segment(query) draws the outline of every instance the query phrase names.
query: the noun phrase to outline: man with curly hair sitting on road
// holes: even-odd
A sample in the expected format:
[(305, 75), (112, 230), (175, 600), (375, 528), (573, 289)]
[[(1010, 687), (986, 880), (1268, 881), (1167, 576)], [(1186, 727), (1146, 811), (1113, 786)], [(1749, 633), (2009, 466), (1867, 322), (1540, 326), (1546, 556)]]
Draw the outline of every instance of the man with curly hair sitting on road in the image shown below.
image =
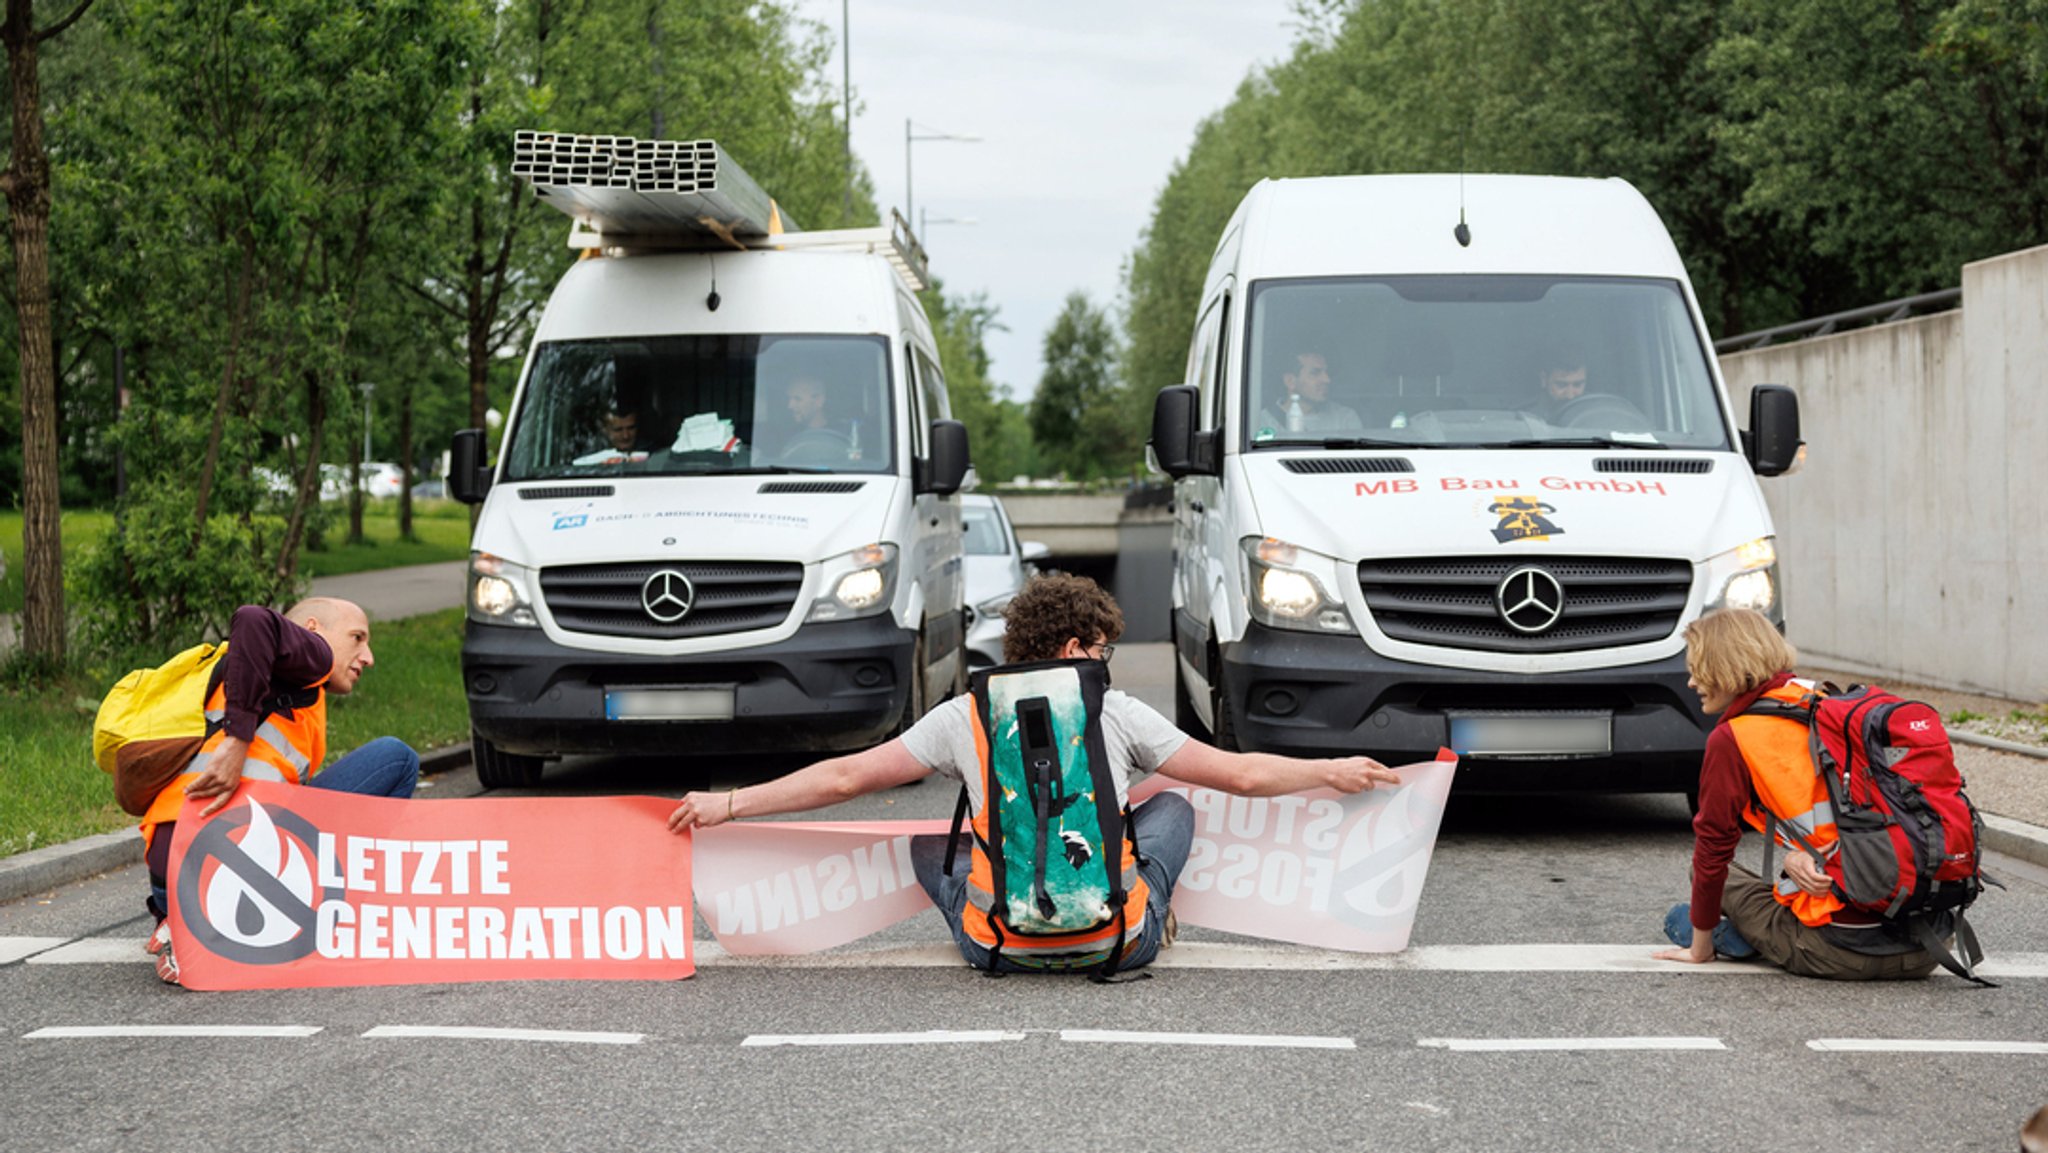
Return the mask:
[[(719, 825), (738, 816), (758, 816), (813, 809), (938, 774), (959, 780), (980, 770), (969, 696), (942, 702), (901, 736), (873, 749), (822, 761), (775, 780), (724, 792), (693, 792), (685, 796), (669, 820), (672, 831)], [(1399, 781), (1397, 774), (1367, 756), (1312, 761), (1269, 754), (1225, 752), (1188, 737), (1152, 708), (1113, 688), (1102, 699), (1103, 735), (1120, 806), (1127, 803), (1130, 784), (1155, 770), (1187, 783), (1245, 796), (1274, 796), (1327, 786), (1348, 794)], [(1120, 610), (1111, 596), (1086, 577), (1054, 574), (1034, 578), (1006, 607), (1005, 664), (1058, 660), (1109, 660), (1124, 626)], [(1120, 969), (1147, 965), (1171, 939), (1168, 914), (1172, 888), (1189, 854), (1194, 828), (1193, 809), (1180, 794), (1162, 793), (1131, 810), (1130, 831), (1150, 895), (1143, 931), (1128, 945)], [(966, 960), (986, 968), (987, 952), (962, 929), (962, 913), (967, 897), (967, 872), (944, 873), (945, 835), (912, 838), (912, 858), (919, 880), (945, 918)]]

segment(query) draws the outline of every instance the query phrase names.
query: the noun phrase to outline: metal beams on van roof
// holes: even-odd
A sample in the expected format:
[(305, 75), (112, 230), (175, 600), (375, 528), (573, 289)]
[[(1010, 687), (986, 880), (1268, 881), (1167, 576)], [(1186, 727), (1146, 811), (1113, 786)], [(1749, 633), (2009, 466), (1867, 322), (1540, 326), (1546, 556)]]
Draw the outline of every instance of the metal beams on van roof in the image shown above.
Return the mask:
[(640, 251), (723, 247), (868, 253), (885, 257), (911, 291), (922, 291), (930, 281), (927, 255), (901, 216), (892, 212), (890, 226), (805, 232), (782, 214), (778, 205), (712, 141), (654, 141), (625, 137), (521, 130), (515, 133), (512, 174), (531, 183), (540, 199), (573, 218), (570, 247), (616, 254)]
[(603, 234), (622, 237), (715, 236), (732, 243), (798, 230), (766, 193), (713, 141), (642, 140), (630, 137), (521, 130), (515, 133), (512, 174), (530, 182), (541, 199)]

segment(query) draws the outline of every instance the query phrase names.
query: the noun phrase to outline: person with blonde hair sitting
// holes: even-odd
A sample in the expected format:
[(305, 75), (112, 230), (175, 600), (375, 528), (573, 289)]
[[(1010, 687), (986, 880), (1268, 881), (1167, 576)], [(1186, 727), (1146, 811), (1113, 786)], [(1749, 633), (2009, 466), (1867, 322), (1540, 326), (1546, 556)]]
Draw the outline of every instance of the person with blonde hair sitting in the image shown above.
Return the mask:
[[(1792, 676), (1797, 653), (1768, 618), (1751, 609), (1722, 609), (1702, 616), (1684, 630), (1690, 687), (1699, 695), (1704, 712), (1719, 719), (1707, 740), (1700, 776), (1690, 902), (1670, 909), (1664, 931), (1676, 948), (1655, 953), (1657, 959), (1701, 963), (1759, 955), (1795, 974), (1832, 979), (1861, 980), (1925, 977), (1939, 961), (1893, 925), (1843, 904), (1819, 862), (1798, 846), (1801, 842), (1826, 855), (1838, 841), (1827, 792), (1812, 764), (1806, 727), (1793, 719), (1743, 714), (1761, 700), (1798, 703), (1816, 688)], [(1783, 875), (1768, 881), (1731, 863), (1745, 824), (1767, 833), (1789, 826), (1792, 837)]]

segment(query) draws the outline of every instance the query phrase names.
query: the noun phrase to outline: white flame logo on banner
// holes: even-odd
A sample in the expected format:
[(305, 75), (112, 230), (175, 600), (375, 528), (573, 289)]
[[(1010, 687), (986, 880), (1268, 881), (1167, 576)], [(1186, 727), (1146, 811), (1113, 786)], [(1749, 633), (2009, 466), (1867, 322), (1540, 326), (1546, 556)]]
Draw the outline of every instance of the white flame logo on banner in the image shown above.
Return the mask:
[[(284, 911), (277, 908), (231, 867), (215, 868), (204, 894), (205, 917), (214, 930), (230, 941), (253, 948), (271, 947), (293, 940), (302, 927)], [(311, 868), (301, 849), (279, 832), (267, 811), (253, 800), (249, 803), (250, 821), (238, 845), (253, 865), (275, 877), (292, 895), (310, 907), (317, 895)]]

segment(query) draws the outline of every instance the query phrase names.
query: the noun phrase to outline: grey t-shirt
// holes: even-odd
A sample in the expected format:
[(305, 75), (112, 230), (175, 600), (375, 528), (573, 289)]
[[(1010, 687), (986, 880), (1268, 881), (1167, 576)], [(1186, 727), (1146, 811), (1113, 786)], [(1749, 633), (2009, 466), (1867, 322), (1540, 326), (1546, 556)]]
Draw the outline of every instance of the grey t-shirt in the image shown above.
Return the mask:
[[(1127, 804), (1130, 784), (1154, 772), (1191, 738), (1149, 706), (1113, 688), (1104, 694), (1102, 716), (1104, 743), (1120, 806)], [(961, 696), (940, 704), (903, 734), (902, 741), (915, 760), (935, 772), (966, 782), (976, 810), (980, 808), (981, 775), (978, 771), (980, 761), (974, 737), (971, 697)]]

